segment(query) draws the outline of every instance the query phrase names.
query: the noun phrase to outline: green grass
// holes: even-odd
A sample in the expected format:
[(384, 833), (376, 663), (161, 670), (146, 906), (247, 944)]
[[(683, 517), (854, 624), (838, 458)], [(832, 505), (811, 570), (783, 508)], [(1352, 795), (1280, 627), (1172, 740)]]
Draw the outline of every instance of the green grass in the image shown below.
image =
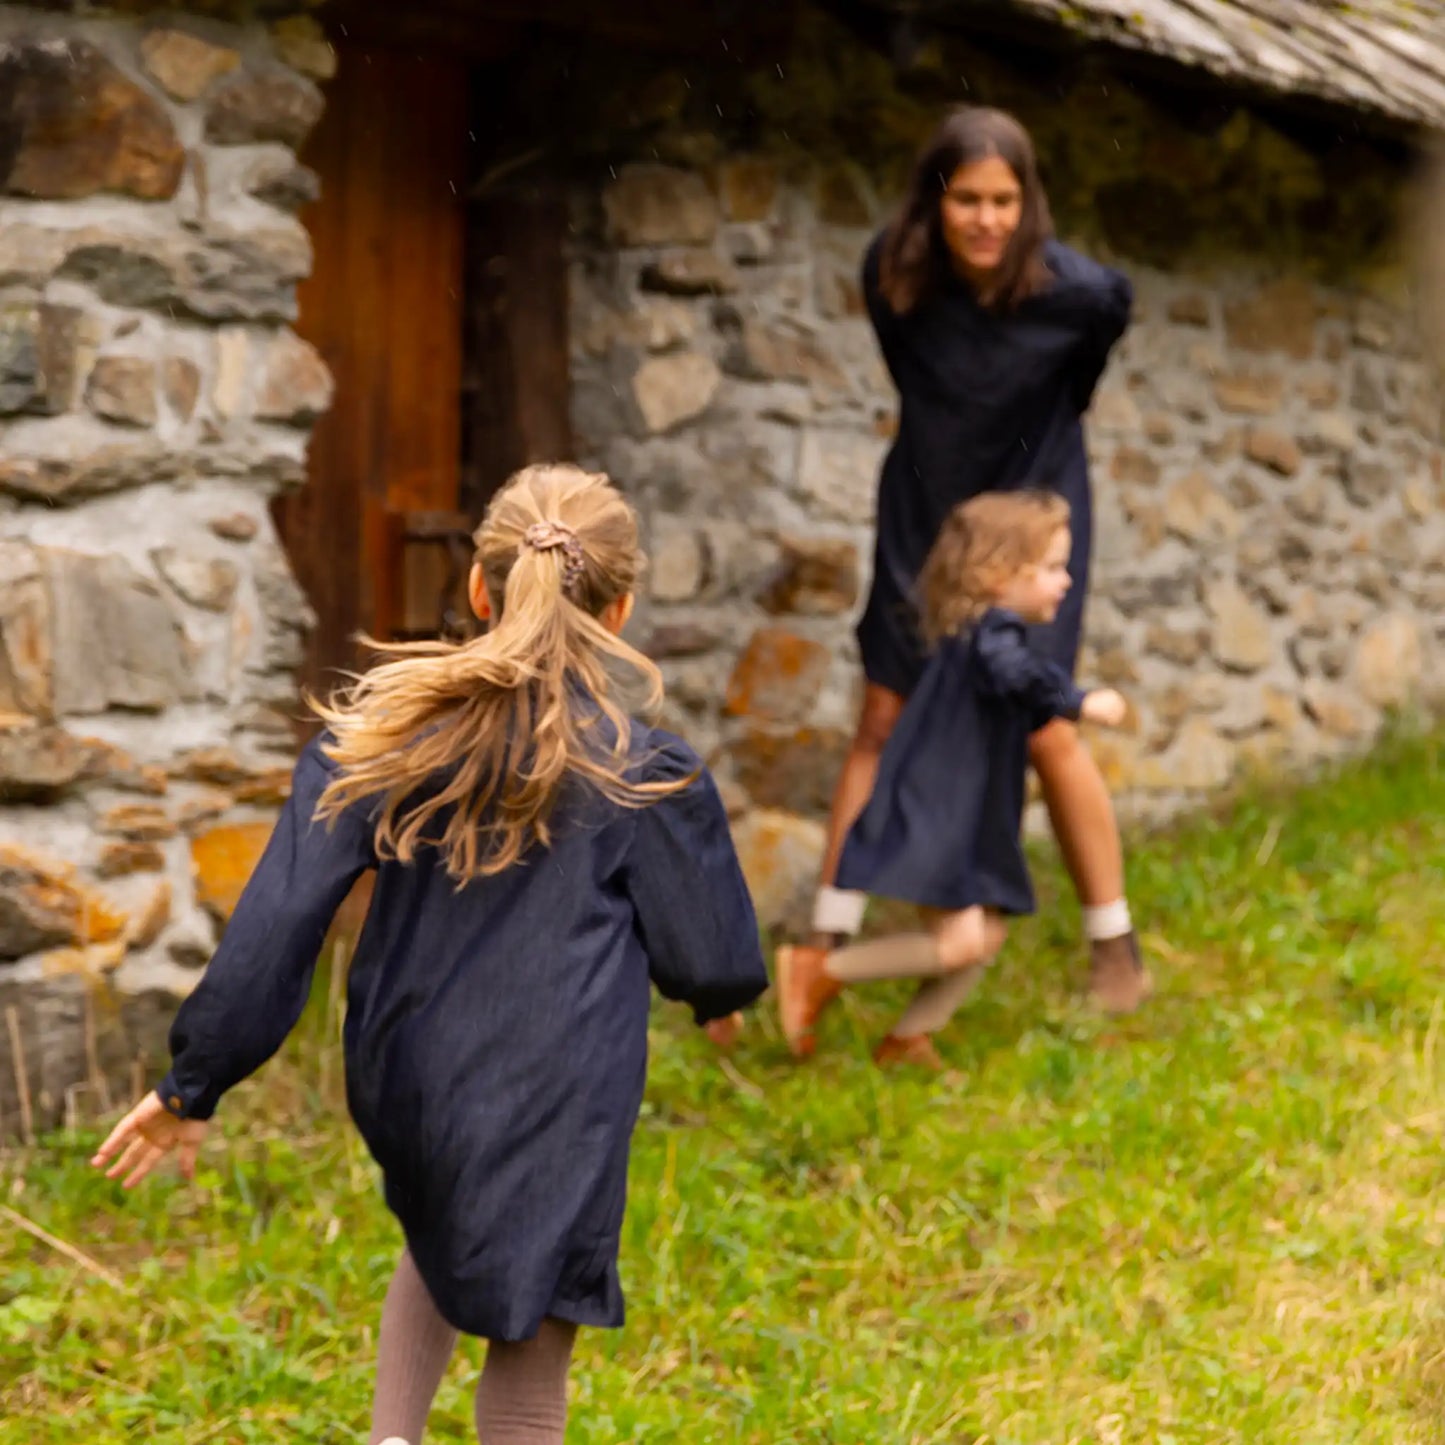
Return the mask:
[[(790, 1066), (766, 1009), (734, 1058), (720, 1065), (674, 1010), (658, 1007), (652, 1079), (636, 1145), (622, 1268), (631, 1311), (625, 1331), (583, 1333), (574, 1374), (571, 1442), (987, 1442), (992, 1445), (1224, 1442), (1421, 1442), (1445, 1440), (1445, 739), (1395, 741), (1373, 761), (1292, 797), (1256, 796), (1133, 850), (1130, 882), (1162, 989), (1148, 1012), (1120, 1024), (1091, 1019), (1071, 996), (1081, 972), (1073, 907), (1050, 860), (1040, 866), (1041, 916), (1017, 931), (1000, 966), (942, 1041), (956, 1073), (941, 1080), (880, 1076), (867, 1051), (905, 996), (903, 988), (860, 989), (830, 1019), (817, 1062)], [(323, 997), (284, 1058), (229, 1100), (196, 1188), (165, 1180), (128, 1199), (84, 1166), (93, 1133), (0, 1157), (0, 1201), (119, 1274), (118, 1288), (29, 1235), (0, 1222), (0, 1442), (337, 1442), (364, 1439), (377, 1312), (399, 1245), (366, 1155), (340, 1113), (334, 1021)], [(432, 1441), (467, 1441), (477, 1350), (461, 1350), (433, 1413)]]

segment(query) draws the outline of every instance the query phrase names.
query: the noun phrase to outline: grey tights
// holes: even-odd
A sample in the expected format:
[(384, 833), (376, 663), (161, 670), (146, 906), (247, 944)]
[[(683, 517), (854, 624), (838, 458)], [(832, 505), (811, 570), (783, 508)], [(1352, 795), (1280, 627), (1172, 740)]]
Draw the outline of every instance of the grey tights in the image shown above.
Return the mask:
[[(382, 1313), (375, 1396), (369, 1445), (420, 1445), (431, 1404), (455, 1347), (457, 1332), (440, 1316), (408, 1252), (404, 1252), (388, 1289)], [(549, 1317), (533, 1339), (522, 1343), (491, 1342), (476, 1394), (476, 1429), (482, 1445), (563, 1445), (567, 1410), (566, 1385), (576, 1326)]]

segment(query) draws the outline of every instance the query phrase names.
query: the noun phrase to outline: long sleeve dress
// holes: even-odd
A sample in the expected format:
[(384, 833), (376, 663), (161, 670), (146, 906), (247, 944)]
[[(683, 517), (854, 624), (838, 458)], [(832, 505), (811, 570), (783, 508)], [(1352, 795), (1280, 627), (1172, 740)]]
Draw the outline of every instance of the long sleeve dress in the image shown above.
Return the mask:
[(846, 839), (837, 874), (838, 887), (949, 911), (981, 905), (1012, 915), (1034, 911), (1034, 892), (1020, 842), (1029, 734), (1056, 717), (1078, 719), (1085, 695), (1061, 666), (1030, 647), (1024, 622), (1014, 613), (993, 608), (968, 633), (948, 639), (935, 650), (886, 744), (870, 800)]
[(495, 1340), (529, 1339), (548, 1315), (586, 1325), (619, 1326), (624, 1316), (617, 1266), (630, 1142), (643, 1096), (651, 981), (666, 998), (687, 1002), (701, 1024), (756, 1000), (768, 985), (757, 924), (718, 793), (693, 750), (669, 734), (638, 728), (636, 766), (646, 782), (697, 777), (686, 789), (638, 810), (607, 804), (594, 792), (563, 806), (550, 850), (537, 849), (521, 864), (458, 889), (433, 849), (409, 864), (376, 859), (370, 813), (358, 804), (329, 827), (312, 816), (334, 767), (314, 742), (298, 759), (292, 793), (210, 966), (172, 1025), (172, 1069), (157, 1091), (175, 1113), (208, 1119), (225, 1091), (261, 1066), (277, 1050), (302, 1013), (322, 940), (339, 905), (363, 870), (376, 869), (375, 889), (350, 969), (344, 1043), (349, 1110), (383, 1173), (386, 1201), (399, 1219), (415, 1262), (441, 1314), (461, 1330)]
[(879, 291), (880, 237), (864, 259), (863, 288), (869, 316), (900, 399), (899, 431), (880, 473), (873, 586), (857, 631), (866, 679), (906, 697), (917, 682), (927, 658), (918, 631), (914, 584), (946, 518), (956, 504), (982, 492), (1042, 485), (1060, 493), (1072, 504), (1072, 589), (1053, 623), (1033, 630), (1033, 643), (1069, 672), (1075, 667), (1087, 588), (1092, 524), (1088, 464), (1081, 418), (1132, 311), (1132, 288), (1127, 278), (1054, 241), (1045, 247), (1052, 285), (1007, 314), (986, 309), (963, 280), (951, 277), (937, 293), (903, 316), (895, 315)]

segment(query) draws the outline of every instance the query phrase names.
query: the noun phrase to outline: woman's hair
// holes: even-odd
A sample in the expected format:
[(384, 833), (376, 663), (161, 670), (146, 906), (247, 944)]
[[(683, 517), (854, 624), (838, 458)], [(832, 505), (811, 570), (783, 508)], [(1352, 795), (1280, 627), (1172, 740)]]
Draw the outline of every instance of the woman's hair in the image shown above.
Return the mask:
[[(692, 781), (648, 785), (629, 781), (630, 720), (613, 699), (608, 664), (621, 664), (645, 683), (649, 706), (661, 701), (660, 671), (598, 620), (608, 605), (633, 592), (643, 565), (635, 513), (606, 477), (555, 463), (528, 467), (511, 478), (491, 504), (473, 540), (495, 619), (486, 634), (464, 643), (371, 644), (392, 659), (375, 666), (327, 703), (311, 702), (331, 732), (322, 749), (339, 769), (319, 799), (317, 817), (332, 818), (363, 799), (376, 799), (375, 836), (378, 855), (409, 862), (425, 844), (437, 847), (458, 884), (496, 873), (518, 862), (534, 844), (550, 844), (549, 820), (566, 783), (579, 778), (621, 806), (641, 806)], [(438, 837), (428, 830), (445, 819)]]
[(924, 637), (932, 645), (967, 628), (995, 603), (1001, 590), (1025, 567), (1042, 563), (1056, 534), (1069, 526), (1070, 504), (1056, 492), (1032, 489), (1016, 491), (983, 493), (957, 506), (948, 516), (921, 573), (917, 586)]
[(1053, 234), (1049, 204), (1039, 176), (1033, 144), (1026, 129), (1012, 115), (997, 109), (970, 107), (953, 111), (938, 128), (918, 158), (906, 196), (885, 233), (880, 256), (880, 292), (895, 314), (906, 314), (931, 296), (950, 273), (953, 265), (942, 230), (941, 203), (951, 179), (961, 166), (996, 157), (1013, 170), (1022, 190), (1022, 217), (1001, 261), (989, 305), (1007, 311), (1047, 286), (1048, 274), (1043, 255), (1044, 244)]

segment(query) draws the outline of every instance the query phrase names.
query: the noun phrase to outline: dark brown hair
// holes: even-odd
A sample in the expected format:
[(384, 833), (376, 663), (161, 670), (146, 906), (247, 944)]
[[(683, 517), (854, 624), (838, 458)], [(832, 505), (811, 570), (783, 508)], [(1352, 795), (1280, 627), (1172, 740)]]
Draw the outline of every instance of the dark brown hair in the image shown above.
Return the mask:
[(925, 638), (932, 645), (969, 627), (995, 602), (1000, 591), (1026, 567), (1040, 565), (1057, 533), (1070, 527), (1070, 505), (1060, 494), (1042, 489), (1022, 489), (1014, 492), (984, 492), (955, 507), (946, 520), (919, 578), (917, 588)]
[(1034, 148), (1027, 131), (1011, 114), (995, 109), (968, 107), (954, 111), (940, 125), (918, 158), (908, 192), (884, 236), (880, 258), (880, 292), (896, 315), (908, 313), (935, 292), (953, 267), (942, 231), (941, 200), (952, 177), (961, 166), (998, 157), (1015, 173), (1022, 191), (1022, 216), (998, 269), (998, 285), (988, 303), (998, 310), (1009, 310), (1047, 286), (1048, 274), (1043, 257), (1043, 245), (1053, 234), (1050, 209), (1038, 172)]

